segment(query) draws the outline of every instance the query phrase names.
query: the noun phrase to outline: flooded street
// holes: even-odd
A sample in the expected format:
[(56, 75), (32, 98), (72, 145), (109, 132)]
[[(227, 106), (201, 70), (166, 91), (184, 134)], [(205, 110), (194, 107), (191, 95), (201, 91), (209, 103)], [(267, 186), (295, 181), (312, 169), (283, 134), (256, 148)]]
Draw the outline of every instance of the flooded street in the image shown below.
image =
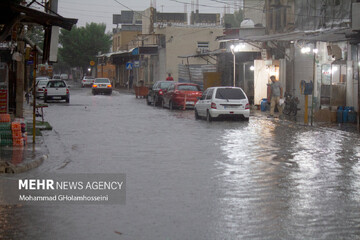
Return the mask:
[(50, 103), (44, 117), (53, 127), (52, 131), (43, 132), (49, 158), (39, 167), (20, 176), (25, 177), (35, 176), (44, 173), (126, 173), (126, 205), (78, 205), (64, 204), (57, 207), (43, 206), (28, 206), (0, 207), (0, 239), (218, 239), (360, 239), (360, 143), (358, 134), (327, 128), (302, 126), (293, 122), (276, 119), (269, 120), (265, 115), (255, 114), (249, 122), (219, 121), (209, 123), (203, 120), (196, 121), (192, 110), (183, 111), (179, 110), (174, 111), (146, 105), (145, 100), (126, 93), (113, 92), (112, 96), (92, 95), (90, 89), (71, 88), (71, 103)]

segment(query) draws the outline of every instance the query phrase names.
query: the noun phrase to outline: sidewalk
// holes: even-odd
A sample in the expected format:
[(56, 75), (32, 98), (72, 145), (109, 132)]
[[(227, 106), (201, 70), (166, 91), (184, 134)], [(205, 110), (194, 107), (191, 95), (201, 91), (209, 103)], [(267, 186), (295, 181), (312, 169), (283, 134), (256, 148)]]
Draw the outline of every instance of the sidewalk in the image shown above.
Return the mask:
[[(284, 115), (283, 118), (274, 118), (279, 120), (280, 121), (290, 121), (295, 123), (299, 125), (311, 127), (318, 128), (316, 127), (330, 128), (342, 131), (350, 132), (355, 133), (360, 133), (358, 129), (357, 128), (357, 124), (353, 123), (343, 123), (323, 122), (317, 122), (313, 121), (312, 127), (311, 122), (310, 115), (308, 119), (308, 124), (305, 124), (303, 115), (297, 115), (296, 117), (288, 116)], [(260, 110), (256, 110), (252, 109), (251, 111), (251, 115), (254, 116), (265, 118), (270, 120), (272, 118), (267, 118), (270, 114), (269, 110), (264, 112)]]
[[(27, 145), (23, 147), (9, 146), (4, 146), (0, 147), (0, 157), (1, 155), (0, 164), (0, 173), (19, 173), (24, 172), (37, 167), (47, 158), (47, 151), (42, 136), (36, 136), (36, 145), (33, 144), (32, 129), (28, 129), (28, 140)], [(24, 103), (24, 118), (28, 124), (28, 126), (32, 126), (32, 107), (28, 104)]]

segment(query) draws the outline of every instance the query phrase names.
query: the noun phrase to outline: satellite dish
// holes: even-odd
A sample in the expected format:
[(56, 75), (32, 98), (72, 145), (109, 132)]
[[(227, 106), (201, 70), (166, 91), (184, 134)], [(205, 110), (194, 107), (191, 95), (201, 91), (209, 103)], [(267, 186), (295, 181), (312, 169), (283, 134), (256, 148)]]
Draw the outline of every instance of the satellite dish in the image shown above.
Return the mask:
[(251, 19), (247, 18), (246, 18), (241, 22), (240, 27), (243, 28), (254, 28), (255, 24)]

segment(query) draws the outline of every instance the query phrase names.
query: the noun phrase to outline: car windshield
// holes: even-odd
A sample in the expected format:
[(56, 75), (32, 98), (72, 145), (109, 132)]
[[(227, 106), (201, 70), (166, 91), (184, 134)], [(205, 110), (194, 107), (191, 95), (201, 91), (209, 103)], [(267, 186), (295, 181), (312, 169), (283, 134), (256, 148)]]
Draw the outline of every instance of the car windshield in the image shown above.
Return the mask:
[(95, 79), (95, 83), (110, 83), (109, 79)]
[(158, 88), (163, 89), (167, 89), (171, 83), (172, 82), (161, 82), (159, 86), (158, 84)]
[(192, 91), (199, 91), (199, 90), (198, 86), (194, 85), (179, 85), (177, 89), (179, 90)]
[(52, 82), (48, 82), (47, 87), (54, 88), (61, 88), (66, 87), (66, 86), (65, 82), (61, 81), (50, 81)]
[(244, 99), (246, 98), (242, 90), (238, 88), (220, 88), (218, 89), (217, 89), (215, 98), (220, 99), (236, 99), (234, 100)]

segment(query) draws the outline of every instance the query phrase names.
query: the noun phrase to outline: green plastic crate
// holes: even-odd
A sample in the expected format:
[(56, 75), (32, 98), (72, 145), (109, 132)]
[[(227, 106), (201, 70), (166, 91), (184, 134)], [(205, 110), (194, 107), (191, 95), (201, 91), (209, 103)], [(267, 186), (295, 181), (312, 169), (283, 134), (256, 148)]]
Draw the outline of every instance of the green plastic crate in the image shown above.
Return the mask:
[(0, 130), (11, 130), (11, 123), (1, 123), (0, 121)]

